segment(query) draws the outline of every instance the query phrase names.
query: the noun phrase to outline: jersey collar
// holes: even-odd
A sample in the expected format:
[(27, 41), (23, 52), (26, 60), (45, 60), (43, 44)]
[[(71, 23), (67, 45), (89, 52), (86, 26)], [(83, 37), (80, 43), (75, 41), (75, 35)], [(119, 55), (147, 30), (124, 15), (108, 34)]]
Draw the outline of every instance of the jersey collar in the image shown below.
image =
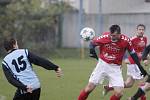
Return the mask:
[(12, 49), (12, 50), (8, 52), (8, 54), (16, 50), (18, 49)]

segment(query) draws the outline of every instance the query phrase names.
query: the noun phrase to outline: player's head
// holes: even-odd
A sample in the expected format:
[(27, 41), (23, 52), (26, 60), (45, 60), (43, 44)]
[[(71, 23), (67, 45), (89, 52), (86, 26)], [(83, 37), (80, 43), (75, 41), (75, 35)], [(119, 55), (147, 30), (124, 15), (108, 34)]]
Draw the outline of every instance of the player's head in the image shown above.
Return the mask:
[(121, 33), (121, 29), (119, 25), (112, 25), (109, 30), (110, 32), (110, 37), (113, 42), (117, 42), (120, 38)]
[(143, 37), (145, 30), (146, 27), (144, 26), (146, 25), (140, 24), (138, 25), (137, 26), (136, 31), (138, 32), (136, 32), (138, 37)]
[(9, 52), (9, 51), (14, 49), (18, 49), (18, 47), (17, 40), (13, 38), (7, 38), (5, 39), (3, 44), (6, 51)]

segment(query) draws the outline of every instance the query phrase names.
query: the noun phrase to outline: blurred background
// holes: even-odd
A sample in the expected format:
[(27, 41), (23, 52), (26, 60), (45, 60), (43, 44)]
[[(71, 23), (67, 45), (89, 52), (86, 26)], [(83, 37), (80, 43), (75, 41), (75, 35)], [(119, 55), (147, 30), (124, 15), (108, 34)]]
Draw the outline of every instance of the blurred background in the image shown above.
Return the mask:
[[(79, 36), (80, 30), (84, 27), (90, 27), (94, 29), (96, 33), (96, 35), (100, 35), (103, 31), (108, 31), (109, 26), (113, 24), (118, 24), (122, 27), (122, 32), (129, 36), (129, 37), (135, 35), (136, 25), (141, 24), (146, 25), (146, 35), (150, 36), (149, 32), (150, 30), (150, 0), (0, 0), (0, 46), (2, 47), (2, 42), (4, 38), (8, 36), (12, 36), (16, 37), (19, 42), (20, 48), (28, 48), (33, 51), (38, 53), (44, 55), (50, 54), (51, 56), (60, 57), (64, 58), (68, 56), (81, 56), (80, 48), (88, 46), (88, 43), (83, 43), (80, 39), (80, 34)], [(72, 55), (74, 53), (68, 54), (67, 48), (70, 48), (70, 50), (75, 50), (77, 55)], [(0, 48), (1, 55), (5, 54), (3, 48)], [(65, 53), (66, 50), (68, 55), (65, 57)]]

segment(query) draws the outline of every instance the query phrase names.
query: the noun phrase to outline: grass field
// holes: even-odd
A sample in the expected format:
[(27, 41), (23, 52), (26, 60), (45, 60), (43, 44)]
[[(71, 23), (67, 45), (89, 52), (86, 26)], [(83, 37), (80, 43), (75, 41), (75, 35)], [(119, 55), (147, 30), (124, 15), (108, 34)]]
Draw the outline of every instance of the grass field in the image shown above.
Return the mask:
[[(36, 71), (36, 72), (40, 79), (42, 88), (41, 97), (41, 99), (39, 100), (77, 100), (77, 98), (81, 89), (87, 84), (89, 76), (95, 66), (96, 62), (96, 60), (92, 59), (82, 59), (84, 60), (78, 59), (53, 59), (53, 62), (58, 64), (63, 70), (64, 75), (63, 76), (62, 78), (57, 78), (54, 72), (52, 71), (48, 71), (44, 69), (37, 66), (34, 66), (34, 68)], [(8, 83), (3, 74), (2, 70), (0, 70), (0, 96), (5, 96), (6, 97), (5, 100), (12, 100), (15, 90), (15, 88)], [(109, 100), (109, 95), (110, 97), (111, 93), (104, 97), (102, 95), (102, 84), (95, 89), (89, 97), (88, 100)], [(128, 96), (131, 96), (136, 90), (137, 85), (134, 85), (134, 87), (130, 89), (125, 89), (123, 98), (122, 99), (122, 100), (126, 100)], [(126, 72), (125, 66), (123, 70), (124, 76)], [(148, 99), (146, 100), (150, 100), (150, 95), (148, 92), (149, 95), (147, 95)], [(1, 97), (0, 98), (0, 100), (2, 100)]]

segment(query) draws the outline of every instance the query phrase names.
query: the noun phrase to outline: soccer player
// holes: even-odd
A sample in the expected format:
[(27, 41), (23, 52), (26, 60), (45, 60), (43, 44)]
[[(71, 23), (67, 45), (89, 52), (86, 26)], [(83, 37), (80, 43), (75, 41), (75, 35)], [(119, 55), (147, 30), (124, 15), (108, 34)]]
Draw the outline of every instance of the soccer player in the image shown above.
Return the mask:
[[(127, 100), (136, 100), (142, 96), (143, 94), (144, 96), (146, 92), (150, 90), (150, 76), (148, 76), (148, 79), (146, 81), (144, 86), (139, 87), (137, 91), (134, 95), (134, 96), (131, 97)], [(142, 60), (145, 60), (145, 62), (143, 63), (148, 64), (147, 59), (147, 57), (150, 52), (150, 43), (145, 49), (142, 56)]]
[(121, 69), (122, 60), (125, 52), (127, 49), (129, 52), (129, 53), (134, 61), (138, 66), (141, 71), (141, 75), (142, 74), (145, 76), (147, 73), (143, 68), (140, 63), (138, 59), (137, 55), (134, 50), (132, 46), (132, 44), (129, 38), (121, 33), (121, 30), (119, 25), (112, 25), (109, 30), (110, 30), (110, 34), (104, 35), (101, 36), (93, 39), (90, 45), (90, 56), (96, 58), (97, 58), (96, 52), (95, 51), (95, 47), (98, 46), (99, 48), (99, 59), (97, 64), (96, 67), (92, 73), (90, 77), (89, 82), (85, 88), (81, 91), (79, 97), (78, 95), (78, 100), (85, 100), (89, 97), (88, 96), (104, 78), (106, 78), (110, 81), (109, 82), (114, 89), (114, 96), (113, 94), (110, 98), (110, 100), (120, 100), (123, 94), (124, 84)]
[(26, 49), (19, 49), (18, 47), (17, 40), (16, 40), (13, 38), (9, 38), (4, 40), (4, 47), (7, 52), (7, 54), (4, 58), (2, 62), (2, 66), (4, 73), (6, 77), (6, 78), (10, 84), (17, 88), (17, 90), (13, 99), (14, 100), (39, 100), (40, 96), (41, 87), (40, 84), (39, 80), (37, 76), (33, 70), (32, 65), (33, 64), (40, 66), (48, 70), (54, 70), (56, 73), (58, 77), (60, 77), (62, 73), (61, 68), (58, 66), (49, 61), (34, 54), (28, 50)]
[[(131, 39), (132, 44), (134, 49), (137, 54), (140, 61), (141, 61), (142, 55), (143, 52), (145, 47), (146, 47), (147, 43), (147, 38), (148, 37), (144, 36), (145, 29), (145, 25), (141, 24), (137, 25), (136, 31), (136, 35), (133, 37)], [(125, 60), (125, 62), (127, 65), (127, 74), (128, 76), (124, 84), (124, 88), (131, 88), (135, 82), (135, 80), (139, 80), (143, 78), (140, 74), (141, 73), (137, 65), (136, 64), (133, 60), (131, 56), (129, 56), (128, 59)], [(105, 92), (104, 91), (105, 95), (108, 91), (113, 90), (113, 88), (108, 86), (104, 86)], [(141, 100), (146, 100), (146, 97), (143, 95), (141, 98)]]

